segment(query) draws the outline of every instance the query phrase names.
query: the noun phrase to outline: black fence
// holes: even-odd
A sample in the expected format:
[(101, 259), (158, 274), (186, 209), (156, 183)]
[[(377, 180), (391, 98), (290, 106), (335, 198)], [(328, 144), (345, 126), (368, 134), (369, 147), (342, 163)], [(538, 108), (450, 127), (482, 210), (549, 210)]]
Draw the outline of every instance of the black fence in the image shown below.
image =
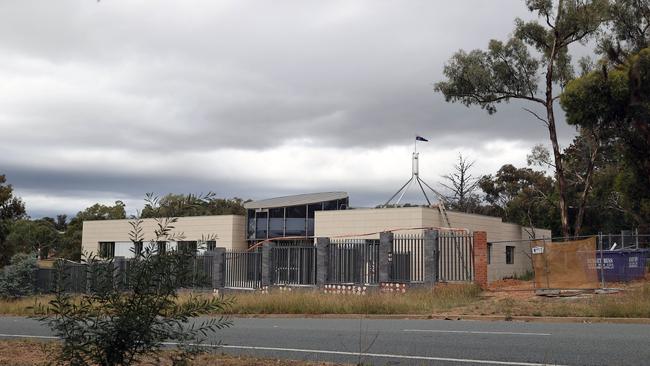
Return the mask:
[[(106, 281), (100, 281), (100, 276), (109, 276), (109, 284), (119, 289), (128, 289), (128, 274), (132, 259), (117, 257), (111, 261), (101, 262), (95, 262), (91, 264), (66, 261), (58, 261), (53, 268), (39, 268), (36, 274), (36, 289), (42, 293), (51, 293), (57, 290), (57, 286), (61, 286), (63, 291), (71, 293), (81, 293), (96, 290), (100, 283), (106, 283)], [(191, 277), (188, 281), (188, 286), (197, 289), (204, 289), (213, 288), (213, 278), (214, 255), (208, 254), (190, 258), (186, 265), (191, 266), (189, 273)]]
[(313, 246), (276, 246), (271, 248), (271, 257), (270, 261), (272, 270), (272, 274), (271, 283), (278, 285), (316, 285), (316, 248)]
[(440, 281), (463, 282), (470, 282), (474, 280), (474, 264), (473, 241), (473, 236), (467, 233), (453, 232), (441, 232), (439, 235), (438, 276)]
[(425, 273), (425, 265), (424, 236), (420, 234), (408, 234), (406, 235), (395, 235), (392, 244), (391, 251), (389, 255), (390, 269), (390, 280), (397, 282), (407, 282), (416, 283), (424, 281)]
[(261, 287), (262, 275), (262, 253), (257, 251), (253, 252), (239, 251), (228, 251), (224, 253), (224, 287), (231, 288), (235, 288), (256, 289)]
[(336, 284), (377, 284), (379, 281), (379, 240), (369, 239), (348, 239), (344, 240), (332, 240), (329, 245), (328, 252), (328, 282)]

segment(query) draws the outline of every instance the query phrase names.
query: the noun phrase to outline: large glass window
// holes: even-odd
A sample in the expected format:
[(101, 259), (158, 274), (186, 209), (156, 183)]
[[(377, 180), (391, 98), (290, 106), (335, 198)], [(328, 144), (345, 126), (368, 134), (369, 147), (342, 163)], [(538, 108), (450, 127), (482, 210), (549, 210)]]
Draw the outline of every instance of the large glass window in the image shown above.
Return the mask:
[(284, 208), (273, 208), (269, 210), (269, 237), (280, 237), (284, 236)]
[(285, 236), (306, 236), (306, 219), (307, 213), (306, 206), (292, 206), (286, 208), (287, 215), (286, 224), (286, 229)]
[(337, 200), (333, 200), (331, 201), (327, 201), (323, 203), (323, 210), (337, 210), (338, 208)]
[(308, 206), (307, 227), (307, 236), (313, 236), (314, 234), (314, 223), (315, 211), (321, 211), (322, 209), (322, 203), (319, 203), (315, 204), (311, 204)]
[(256, 231), (255, 238), (260, 239), (266, 239), (267, 237), (268, 212), (263, 212), (259, 211), (261, 212), (256, 212)]
[(247, 209), (247, 221), (248, 219), (247, 226), (247, 238), (251, 239), (255, 238), (255, 232), (256, 228), (255, 221), (255, 210), (253, 210), (249, 209), (248, 211)]

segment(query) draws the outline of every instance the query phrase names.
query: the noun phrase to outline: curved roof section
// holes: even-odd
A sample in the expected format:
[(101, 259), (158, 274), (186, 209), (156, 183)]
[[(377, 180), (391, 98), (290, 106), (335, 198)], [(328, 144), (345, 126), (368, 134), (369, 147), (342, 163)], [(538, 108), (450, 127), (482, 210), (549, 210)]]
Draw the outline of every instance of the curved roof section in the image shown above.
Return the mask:
[(347, 198), (348, 198), (347, 192), (322, 192), (320, 193), (316, 193), (304, 194), (280, 197), (261, 200), (244, 203), (244, 208), (248, 209), (282, 207), (302, 205)]

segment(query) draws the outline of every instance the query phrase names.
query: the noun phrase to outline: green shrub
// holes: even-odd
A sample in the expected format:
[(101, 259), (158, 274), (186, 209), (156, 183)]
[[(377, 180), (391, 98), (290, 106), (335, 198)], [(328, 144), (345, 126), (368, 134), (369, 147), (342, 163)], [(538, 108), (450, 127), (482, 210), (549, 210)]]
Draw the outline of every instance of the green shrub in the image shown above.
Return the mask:
[[(195, 345), (207, 339), (207, 335), (231, 324), (227, 318), (219, 317), (189, 325), (191, 319), (206, 314), (227, 312), (231, 302), (219, 297), (200, 298), (192, 296), (179, 299), (177, 288), (188, 286), (194, 277), (189, 271), (191, 266), (186, 265), (193, 254), (173, 251), (165, 254), (157, 254), (154, 240), (130, 262), (124, 278), (117, 277), (112, 260), (100, 261), (93, 257), (87, 260), (87, 276), (94, 279), (88, 293), (74, 297), (64, 291), (65, 270), (59, 267), (59, 284), (53, 298), (47, 306), (41, 305), (38, 309), (38, 314), (43, 314), (40, 320), (47, 323), (55, 335), (64, 341), (54, 359), (60, 364), (73, 365), (125, 365), (136, 364), (146, 357), (157, 357), (165, 342), (177, 342), (180, 346), (173, 356), (175, 363), (189, 356), (199, 348)], [(157, 238), (168, 235), (166, 225), (174, 223), (173, 219), (159, 222), (160, 226), (156, 232)], [(140, 242), (139, 220), (132, 223), (136, 234), (131, 238), (135, 242)]]
[(36, 290), (37, 259), (35, 254), (27, 254), (21, 253), (13, 256), (9, 265), (5, 266), (2, 272), (0, 272), (0, 296), (6, 298), (15, 298), (27, 296), (34, 294)]

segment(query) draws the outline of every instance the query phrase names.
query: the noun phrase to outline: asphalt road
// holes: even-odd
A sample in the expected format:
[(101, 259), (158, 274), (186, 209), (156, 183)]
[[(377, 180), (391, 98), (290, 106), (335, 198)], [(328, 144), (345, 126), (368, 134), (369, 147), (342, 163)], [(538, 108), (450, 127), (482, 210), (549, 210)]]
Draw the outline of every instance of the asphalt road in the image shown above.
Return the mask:
[[(388, 320), (348, 319), (260, 318), (256, 319), (234, 319), (234, 326), (221, 332), (210, 341), (215, 343), (220, 339), (224, 347), (219, 351), (282, 358), (319, 360), (380, 365), (481, 365), (537, 365), (548, 364), (571, 365), (650, 365), (650, 326), (630, 324), (534, 323), (430, 320)], [(51, 334), (49, 330), (34, 320), (16, 317), (2, 317), (0, 321), (0, 338), (27, 336), (48, 338)]]

